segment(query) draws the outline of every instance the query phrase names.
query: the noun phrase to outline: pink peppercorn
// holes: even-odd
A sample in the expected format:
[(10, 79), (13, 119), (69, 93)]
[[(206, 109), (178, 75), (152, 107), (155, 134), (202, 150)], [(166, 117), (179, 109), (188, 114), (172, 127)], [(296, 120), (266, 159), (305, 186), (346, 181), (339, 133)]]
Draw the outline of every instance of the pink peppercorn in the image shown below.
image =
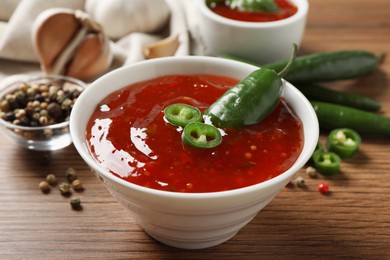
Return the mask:
[(323, 194), (327, 194), (329, 191), (329, 185), (326, 183), (319, 183), (317, 187), (319, 192)]

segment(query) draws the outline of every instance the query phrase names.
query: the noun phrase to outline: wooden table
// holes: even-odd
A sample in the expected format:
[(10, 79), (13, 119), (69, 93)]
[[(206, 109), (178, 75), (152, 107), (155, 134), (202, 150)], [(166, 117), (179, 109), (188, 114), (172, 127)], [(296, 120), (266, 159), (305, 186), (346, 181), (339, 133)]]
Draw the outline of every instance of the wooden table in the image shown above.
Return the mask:
[[(86, 166), (72, 146), (64, 150), (49, 154), (23, 150), (0, 135), (0, 259), (194, 259), (390, 259), (390, 138), (364, 136), (361, 149), (353, 159), (343, 162), (341, 174), (335, 177), (311, 179), (302, 169), (298, 174), (306, 179), (306, 188), (286, 188), (249, 224), (230, 241), (210, 249), (191, 251), (180, 250), (162, 245), (146, 235), (128, 214), (108, 193)], [(384, 52), (390, 54), (390, 0), (326, 0), (310, 0), (310, 12), (306, 31), (300, 53), (333, 51), (345, 49), (364, 49), (378, 54)], [(358, 80), (332, 83), (333, 87), (367, 95), (380, 101), (383, 105), (382, 113), (390, 117), (390, 59), (386, 59), (379, 70), (367, 77)], [(75, 168), (86, 189), (78, 194), (82, 199), (83, 211), (71, 210), (68, 200), (55, 188), (48, 194), (42, 194), (37, 185), (47, 174), (52, 173), (63, 179), (65, 170), (69, 167)], [(330, 183), (331, 194), (324, 196), (317, 191), (317, 185), (321, 180)]]

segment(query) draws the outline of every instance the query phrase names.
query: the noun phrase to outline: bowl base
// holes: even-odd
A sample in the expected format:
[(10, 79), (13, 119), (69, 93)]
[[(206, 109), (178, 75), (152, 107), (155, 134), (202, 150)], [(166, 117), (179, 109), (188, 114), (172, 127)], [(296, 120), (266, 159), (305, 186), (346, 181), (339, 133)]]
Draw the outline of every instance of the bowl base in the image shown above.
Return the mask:
[(190, 249), (194, 250), (199, 249), (203, 249), (213, 247), (221, 244), (227, 241), (233, 237), (238, 233), (236, 232), (230, 233), (222, 237), (214, 238), (216, 239), (204, 240), (193, 240), (189, 239), (188, 241), (179, 241), (175, 240), (155, 234), (149, 231), (145, 230), (146, 233), (154, 239), (168, 246), (169, 246), (181, 249)]

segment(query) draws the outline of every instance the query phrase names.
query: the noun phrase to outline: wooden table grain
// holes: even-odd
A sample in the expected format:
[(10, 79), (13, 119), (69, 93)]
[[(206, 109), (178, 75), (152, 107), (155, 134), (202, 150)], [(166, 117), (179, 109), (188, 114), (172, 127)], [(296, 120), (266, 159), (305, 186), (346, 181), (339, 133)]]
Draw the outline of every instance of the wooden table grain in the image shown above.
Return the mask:
[[(0, 259), (233, 259), (390, 259), (390, 138), (364, 136), (361, 148), (354, 158), (343, 162), (341, 174), (331, 178), (318, 177), (312, 180), (302, 169), (298, 174), (306, 179), (306, 188), (284, 188), (273, 201), (233, 238), (224, 244), (208, 249), (191, 251), (172, 248), (158, 243), (143, 232), (133, 219), (109, 194), (94, 176), (72, 146), (52, 153), (34, 152), (22, 149), (0, 135)], [(364, 49), (378, 54), (383, 53), (390, 54), (390, 0), (310, 0), (310, 10), (305, 34), (300, 52), (305, 53), (333, 51), (347, 49)], [(380, 101), (383, 105), (381, 113), (390, 117), (390, 58), (381, 63), (380, 70), (364, 78), (332, 83), (330, 87), (367, 95)], [(85, 191), (77, 194), (82, 199), (83, 211), (71, 210), (68, 200), (55, 189), (44, 195), (37, 186), (51, 172), (64, 181), (65, 171), (68, 167), (74, 167), (85, 186)], [(317, 184), (323, 180), (330, 184), (331, 193), (325, 197), (317, 191)], [(6, 61), (0, 61), (3, 66)]]

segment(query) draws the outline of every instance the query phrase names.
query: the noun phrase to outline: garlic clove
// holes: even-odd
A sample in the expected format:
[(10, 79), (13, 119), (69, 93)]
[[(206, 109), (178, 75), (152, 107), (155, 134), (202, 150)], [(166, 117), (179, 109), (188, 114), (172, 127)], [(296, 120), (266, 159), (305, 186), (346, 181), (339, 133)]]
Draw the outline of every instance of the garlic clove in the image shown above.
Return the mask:
[(94, 34), (88, 34), (81, 44), (79, 46), (75, 52), (73, 58), (69, 64), (67, 71), (67, 75), (72, 77), (79, 78), (92, 78), (96, 75), (100, 74), (102, 70), (104, 70), (110, 66), (112, 59), (112, 55), (109, 49), (108, 42), (98, 35)]
[(95, 22), (85, 13), (79, 10), (74, 11), (70, 9), (58, 8), (52, 8), (41, 13), (34, 22), (33, 37), (35, 47), (41, 63), (42, 70), (49, 74), (60, 74), (75, 77), (84, 80), (91, 80), (102, 74), (108, 69), (111, 64), (113, 57), (110, 47), (109, 40), (103, 32), (100, 25)]
[[(76, 20), (72, 12), (66, 9), (59, 9), (49, 9), (40, 14), (34, 23), (33, 30), (34, 45), (41, 62), (42, 69), (47, 72), (51, 73), (51, 68), (60, 53), (70, 41), (75, 33), (80, 27), (79, 23)], [(57, 73), (62, 75), (62, 72)]]
[(173, 35), (156, 42), (152, 43), (148, 45), (144, 48), (144, 57), (147, 59), (158, 58), (160, 57), (173, 56), (179, 45), (179, 36), (177, 35)]

